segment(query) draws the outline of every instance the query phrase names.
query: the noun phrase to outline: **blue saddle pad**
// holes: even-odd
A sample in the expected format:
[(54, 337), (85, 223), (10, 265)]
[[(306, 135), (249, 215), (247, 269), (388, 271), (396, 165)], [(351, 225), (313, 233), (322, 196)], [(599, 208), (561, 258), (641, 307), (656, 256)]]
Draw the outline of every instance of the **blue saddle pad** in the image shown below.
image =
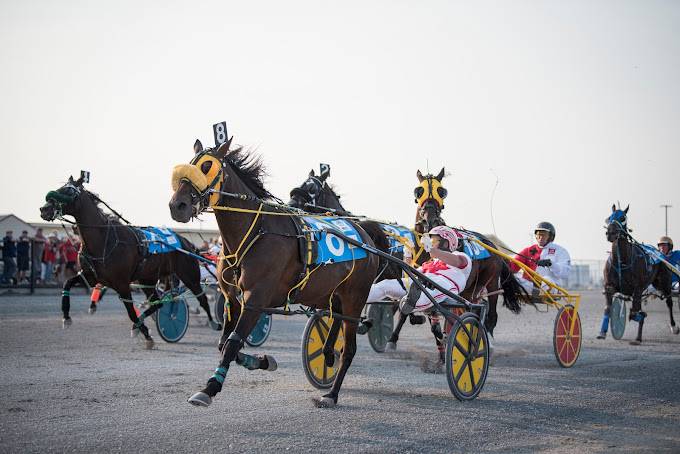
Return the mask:
[(491, 255), (489, 251), (483, 247), (471, 240), (470, 238), (476, 238), (482, 240), (470, 234), (463, 233), (463, 252), (467, 255), (474, 260), (480, 260), (489, 258)]
[(343, 240), (332, 234), (327, 232), (328, 228), (335, 229), (347, 236), (361, 242), (363, 241), (361, 236), (352, 223), (344, 219), (330, 217), (318, 218), (305, 216), (300, 218), (306, 225), (307, 230), (313, 231), (314, 245), (316, 249), (316, 258), (314, 263), (319, 264), (325, 263), (325, 264), (342, 262), (365, 258), (367, 254), (365, 250), (351, 245)]
[(646, 254), (648, 264), (653, 265), (660, 263), (663, 258), (662, 253), (656, 248), (650, 245), (642, 244), (642, 248)]
[(404, 252), (404, 244), (398, 239), (406, 240), (413, 248), (417, 245), (415, 236), (411, 230), (403, 226), (392, 224), (380, 224), (381, 229), (386, 232), (389, 245), (389, 253), (393, 255)]
[(166, 228), (149, 227), (139, 228), (138, 229), (144, 236), (143, 240), (147, 247), (149, 254), (159, 254), (172, 252), (182, 247), (180, 239), (174, 231)]

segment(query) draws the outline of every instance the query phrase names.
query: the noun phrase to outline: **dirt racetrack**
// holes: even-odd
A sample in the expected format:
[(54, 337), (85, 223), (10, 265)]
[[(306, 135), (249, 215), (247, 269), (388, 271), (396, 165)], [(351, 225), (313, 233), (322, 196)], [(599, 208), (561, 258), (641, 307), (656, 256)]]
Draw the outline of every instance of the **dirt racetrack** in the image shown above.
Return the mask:
[(644, 346), (630, 347), (634, 327), (630, 324), (623, 341), (596, 341), (602, 307), (602, 296), (593, 292), (585, 293), (581, 312), (585, 338), (580, 359), (572, 369), (559, 368), (552, 354), (552, 332), (555, 312), (539, 313), (527, 306), (518, 317), (501, 309), (495, 341), (496, 349), (485, 388), (476, 401), (461, 403), (453, 398), (444, 375), (422, 372), (422, 362), (436, 355), (428, 327), (406, 325), (396, 354), (375, 354), (363, 336), (335, 409), (314, 409), (310, 397), (322, 394), (306, 382), (301, 365), (300, 339), (306, 319), (275, 317), (272, 334), (263, 347), (248, 350), (273, 354), (280, 364), (277, 372), (249, 371), (235, 365), (231, 368), (223, 391), (208, 409), (191, 407), (185, 400), (201, 387), (217, 365), (216, 333), (203, 326), (206, 318), (193, 315), (185, 338), (177, 344), (165, 344), (151, 327), (158, 348), (146, 352), (139, 340), (129, 338), (130, 324), (115, 296), (109, 293), (95, 315), (87, 315), (87, 297), (77, 291), (72, 303), (73, 327), (62, 330), (58, 294), (0, 297), (0, 452), (124, 451), (169, 452), (262, 452), (269, 450), (300, 452), (627, 452), (680, 452), (680, 336), (669, 334), (665, 304), (658, 300), (649, 302)]

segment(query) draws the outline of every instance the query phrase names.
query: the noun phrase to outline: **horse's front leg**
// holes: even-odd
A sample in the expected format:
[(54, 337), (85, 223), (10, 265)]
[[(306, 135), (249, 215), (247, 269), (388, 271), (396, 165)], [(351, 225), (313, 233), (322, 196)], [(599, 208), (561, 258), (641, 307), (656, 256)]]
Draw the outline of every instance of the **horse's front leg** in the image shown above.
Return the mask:
[(605, 307), (600, 331), (596, 339), (605, 339), (608, 329), (610, 321), (610, 315), (612, 303), (612, 299), (613, 295), (611, 290), (605, 290)]
[[(666, 304), (668, 308), (670, 321), (669, 324), (671, 333), (676, 335), (680, 333), (680, 328), (676, 325), (673, 314), (673, 308), (672, 310), (673, 304), (672, 295), (670, 292), (666, 297)], [(679, 300), (679, 304), (680, 306), (680, 302)]]
[(231, 292), (227, 294), (224, 294), (225, 298), (224, 306), (223, 321), (222, 333), (218, 342), (218, 350), (222, 352), (229, 336), (234, 330), (239, 319), (241, 311), (241, 304), (235, 299), (234, 293)]
[(137, 335), (137, 330), (143, 334), (145, 338), (145, 349), (152, 349), (154, 346), (154, 342), (151, 336), (150, 336), (148, 328), (144, 324), (145, 315), (141, 314), (139, 318), (135, 311), (130, 289), (128, 288), (118, 292), (120, 301), (124, 304), (129, 318), (133, 323), (131, 334), (133, 337)]
[(227, 339), (222, 352), (222, 358), (214, 373), (209, 379), (205, 388), (189, 398), (188, 402), (196, 406), (209, 406), (212, 402), (212, 398), (220, 392), (230, 366), (233, 361), (251, 370), (255, 369), (276, 370), (276, 363), (271, 356), (256, 357), (244, 354), (240, 352), (245, 340), (257, 323), (261, 312), (256, 306), (251, 304), (255, 301), (269, 301), (266, 297), (259, 298), (255, 295), (264, 293), (247, 291), (243, 294), (247, 305), (250, 302), (252, 309), (246, 307), (239, 318), (234, 329)]
[(63, 328), (67, 328), (72, 325), (72, 320), (70, 316), (70, 290), (76, 283), (81, 282), (88, 283), (83, 271), (82, 270), (79, 273), (64, 282), (62, 293), (61, 305), (63, 316)]
[(640, 345), (642, 342), (642, 333), (643, 329), (644, 321), (647, 315), (644, 311), (641, 310), (642, 292), (641, 290), (637, 290), (633, 293), (633, 297), (632, 308), (629, 317), (630, 320), (638, 321), (638, 330), (636, 339), (630, 342), (631, 345)]

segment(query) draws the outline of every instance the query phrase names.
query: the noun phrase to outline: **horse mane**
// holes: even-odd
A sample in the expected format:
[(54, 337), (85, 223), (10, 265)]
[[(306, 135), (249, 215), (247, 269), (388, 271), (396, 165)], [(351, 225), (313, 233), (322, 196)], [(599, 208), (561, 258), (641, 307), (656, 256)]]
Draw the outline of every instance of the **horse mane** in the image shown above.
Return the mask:
[(123, 225), (118, 216), (112, 213), (107, 213), (102, 209), (100, 200), (101, 200), (97, 194), (93, 192), (81, 187), (82, 192), (87, 194), (92, 202), (94, 203), (95, 207), (99, 212), (107, 221), (109, 223), (116, 225)]
[(277, 198), (264, 187), (263, 178), (267, 175), (266, 170), (260, 156), (255, 155), (253, 151), (246, 150), (242, 147), (237, 148), (229, 151), (225, 156), (224, 161), (231, 166), (232, 169), (248, 188), (259, 198), (264, 200)]

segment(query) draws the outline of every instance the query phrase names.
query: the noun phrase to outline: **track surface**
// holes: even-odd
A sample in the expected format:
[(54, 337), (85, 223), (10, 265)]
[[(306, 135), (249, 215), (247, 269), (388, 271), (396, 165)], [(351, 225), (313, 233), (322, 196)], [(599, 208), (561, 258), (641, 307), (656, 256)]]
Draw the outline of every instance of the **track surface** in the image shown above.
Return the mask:
[(581, 313), (585, 337), (581, 356), (573, 369), (560, 369), (552, 354), (552, 332), (555, 310), (545, 314), (527, 306), (518, 317), (502, 309), (495, 339), (496, 352), (485, 388), (477, 400), (460, 404), (449, 392), (444, 374), (423, 373), (422, 362), (434, 359), (433, 340), (426, 326), (406, 326), (396, 355), (374, 354), (364, 336), (359, 338), (359, 350), (345, 382), (337, 409), (315, 409), (309, 398), (322, 394), (307, 383), (301, 368), (300, 340), (305, 318), (275, 318), (270, 340), (255, 351), (275, 355), (279, 364), (278, 372), (248, 371), (235, 365), (231, 367), (224, 390), (209, 409), (191, 407), (185, 399), (202, 386), (218, 362), (216, 347), (217, 333), (204, 327), (205, 318), (193, 315), (186, 337), (179, 344), (165, 344), (152, 329), (158, 348), (145, 352), (139, 340), (129, 338), (130, 324), (115, 296), (108, 294), (96, 315), (87, 315), (87, 297), (75, 296), (72, 303), (73, 327), (62, 331), (58, 295), (0, 297), (0, 452), (126, 451), (177, 452), (260, 452), (270, 449), (299, 451), (372, 452), (538, 452), (679, 452), (680, 446), (680, 336), (669, 334), (665, 304), (658, 300), (649, 302), (645, 344), (639, 348), (628, 345), (635, 332), (630, 324), (622, 341), (596, 341), (603, 301), (597, 293), (585, 293)]

